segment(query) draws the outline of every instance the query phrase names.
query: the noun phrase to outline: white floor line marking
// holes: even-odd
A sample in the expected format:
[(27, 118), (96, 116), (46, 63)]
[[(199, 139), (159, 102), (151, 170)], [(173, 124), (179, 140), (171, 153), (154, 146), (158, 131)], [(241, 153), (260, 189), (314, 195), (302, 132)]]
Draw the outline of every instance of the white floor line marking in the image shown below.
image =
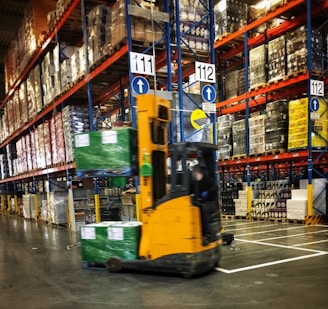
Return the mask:
[(295, 246), (290, 246), (277, 244), (269, 243), (262, 242), (261, 240), (257, 241), (248, 240), (238, 239), (235, 238), (235, 241), (237, 241), (256, 244), (262, 245), (275, 247), (289, 249), (297, 250), (302, 251), (317, 253), (321, 253), (328, 254), (328, 252), (319, 250), (310, 249), (294, 247)]
[(328, 242), (328, 239), (324, 239), (326, 240), (315, 241), (313, 242), (304, 243), (293, 245), (291, 246), (295, 247), (302, 246), (306, 246), (308, 245), (321, 243)]
[[(276, 226), (276, 223), (273, 223), (271, 224), (259, 226), (249, 227), (239, 228), (231, 230), (229, 230), (227, 231), (233, 232), (239, 230), (255, 229), (259, 228), (268, 227)], [(283, 223), (281, 224), (285, 224), (287, 223)]]
[(222, 225), (226, 227), (237, 226), (242, 226), (247, 225), (254, 224), (254, 222), (239, 222), (242, 224), (235, 224), (227, 225), (223, 224), (226, 222), (230, 222), (229, 223), (233, 221), (229, 220), (227, 221), (221, 221)]
[(263, 231), (259, 232), (249, 233), (237, 235), (234, 235), (237, 237), (253, 235), (258, 234), (262, 234), (269, 233), (277, 231), (283, 231), (295, 229), (304, 228), (310, 227), (306, 225), (301, 225), (301, 226), (286, 228), (277, 229), (273, 230)]
[(285, 259), (271, 262), (260, 264), (254, 265), (236, 269), (228, 270), (230, 269), (218, 268), (220, 267), (215, 268), (217, 271), (229, 274), (255, 269), (260, 268), (276, 265), (284, 263), (291, 262), (295, 261), (309, 258), (316, 257), (327, 254), (328, 253), (316, 253), (314, 254), (303, 256), (292, 258)]
[(327, 231), (326, 230), (323, 230), (319, 231), (309, 232), (305, 233), (297, 234), (282, 236), (272, 237), (270, 238), (260, 239), (257, 241), (266, 241), (279, 239), (286, 238), (301, 236), (305, 235), (321, 233), (327, 233)]

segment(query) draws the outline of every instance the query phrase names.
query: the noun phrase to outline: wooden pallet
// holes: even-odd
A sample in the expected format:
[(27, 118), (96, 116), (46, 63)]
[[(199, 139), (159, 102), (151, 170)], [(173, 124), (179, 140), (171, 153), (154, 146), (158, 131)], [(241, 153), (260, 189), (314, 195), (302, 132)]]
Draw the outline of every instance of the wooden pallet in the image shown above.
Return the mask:
[(298, 72), (293, 72), (287, 75), (287, 79), (295, 78), (296, 77), (303, 75), (307, 73), (307, 71), (305, 68), (304, 70), (296, 71)]
[(252, 91), (256, 91), (264, 88), (267, 87), (267, 83), (261, 83), (263, 84), (259, 84), (251, 87), (249, 89), (250, 93)]
[(247, 220), (247, 216), (235, 216), (235, 219), (238, 220)]
[(286, 152), (286, 150), (282, 148), (280, 149), (273, 150), (267, 151), (266, 150), (265, 155), (271, 155), (282, 154)]
[(222, 219), (231, 220), (235, 220), (236, 216), (235, 218), (235, 215), (228, 215), (222, 214), (221, 217)]
[(269, 219), (269, 218), (255, 217), (251, 217), (250, 220), (253, 221), (268, 221)]
[(279, 3), (278, 3), (270, 8), (268, 9), (268, 13), (273, 12), (274, 12), (278, 9), (284, 6), (287, 2), (287, 0), (283, 0)]
[(290, 219), (286, 218), (288, 219), (286, 219), (288, 223), (297, 224), (305, 224), (305, 220)]
[(277, 223), (286, 223), (287, 221), (287, 219), (285, 218), (275, 218), (272, 217), (268, 218), (268, 222), (269, 221)]
[(246, 158), (246, 154), (242, 154), (240, 155), (232, 156), (233, 161), (234, 160), (245, 159)]
[(284, 77), (280, 77), (274, 80), (268, 82), (267, 85), (269, 86), (277, 84), (287, 79), (286, 78), (284, 75)]

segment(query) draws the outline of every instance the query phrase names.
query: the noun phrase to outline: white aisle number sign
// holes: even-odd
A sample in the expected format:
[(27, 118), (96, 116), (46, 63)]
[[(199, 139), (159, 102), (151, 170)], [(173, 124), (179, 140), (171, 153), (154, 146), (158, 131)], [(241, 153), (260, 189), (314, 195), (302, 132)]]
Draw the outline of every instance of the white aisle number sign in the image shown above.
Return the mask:
[(310, 95), (313, 96), (324, 96), (324, 82), (322, 81), (316, 80), (312, 80), (311, 78), (310, 83)]
[(140, 53), (130, 52), (130, 69), (132, 73), (142, 74), (146, 75), (150, 75), (154, 76), (155, 74), (155, 68), (154, 57), (151, 55), (144, 54)]
[(195, 68), (196, 80), (199, 81), (211, 83), (216, 83), (215, 65), (213, 64), (206, 63), (202, 62), (197, 62), (196, 60), (195, 64)]

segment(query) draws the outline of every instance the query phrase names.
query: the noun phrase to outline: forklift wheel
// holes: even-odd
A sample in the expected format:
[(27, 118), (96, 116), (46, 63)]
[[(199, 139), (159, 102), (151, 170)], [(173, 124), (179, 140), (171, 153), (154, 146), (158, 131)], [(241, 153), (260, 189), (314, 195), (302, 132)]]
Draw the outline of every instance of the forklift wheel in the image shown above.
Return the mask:
[(122, 269), (122, 264), (119, 258), (115, 257), (110, 258), (107, 262), (106, 265), (109, 270), (109, 271), (114, 273), (116, 272), (120, 272)]

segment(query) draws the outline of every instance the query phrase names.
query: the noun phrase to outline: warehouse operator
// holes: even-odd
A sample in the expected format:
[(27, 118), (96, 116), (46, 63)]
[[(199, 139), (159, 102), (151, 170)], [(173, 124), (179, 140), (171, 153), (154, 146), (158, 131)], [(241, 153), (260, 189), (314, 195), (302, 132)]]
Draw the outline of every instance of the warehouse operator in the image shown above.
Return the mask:
[(206, 168), (199, 165), (197, 165), (192, 168), (192, 180), (191, 185), (190, 192), (193, 197), (194, 201), (194, 205), (199, 206), (201, 211), (202, 227), (202, 233), (203, 239), (206, 244), (209, 239), (211, 234), (211, 228), (210, 226), (212, 218), (219, 215), (217, 203), (218, 199), (218, 190), (214, 179), (210, 177), (207, 173)]

